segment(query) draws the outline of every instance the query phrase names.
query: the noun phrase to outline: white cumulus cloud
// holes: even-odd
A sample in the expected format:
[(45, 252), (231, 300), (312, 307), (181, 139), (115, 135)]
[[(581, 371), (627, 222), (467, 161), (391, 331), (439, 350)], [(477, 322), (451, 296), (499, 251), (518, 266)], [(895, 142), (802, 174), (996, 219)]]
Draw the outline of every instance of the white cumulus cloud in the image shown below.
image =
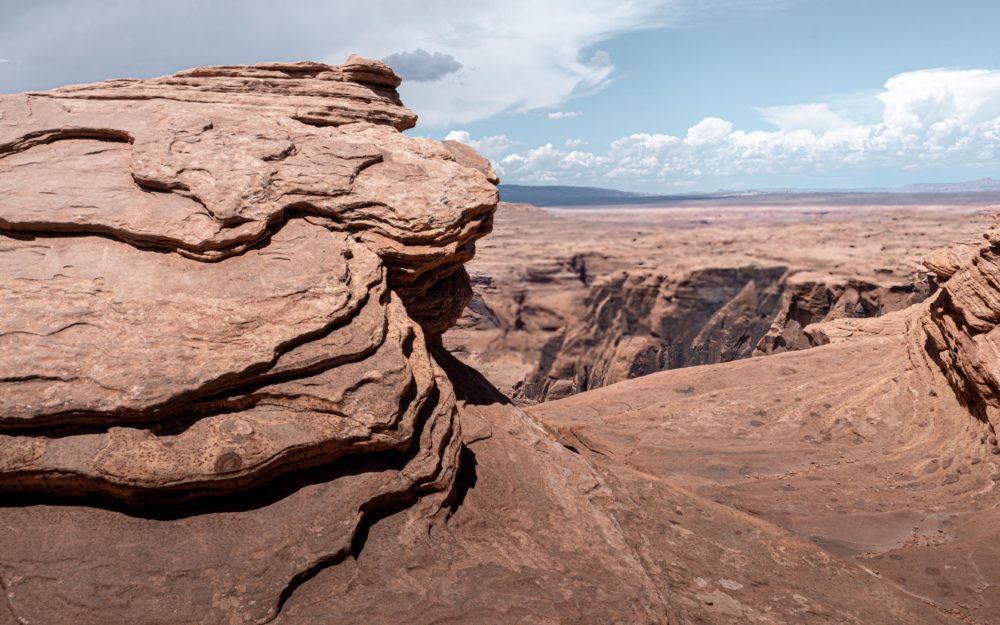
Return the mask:
[(768, 107), (758, 110), (764, 119), (778, 127), (772, 131), (749, 131), (735, 128), (728, 120), (709, 117), (692, 126), (683, 137), (657, 133), (637, 133), (614, 140), (605, 153), (578, 151), (580, 145), (567, 143), (564, 150), (549, 144), (507, 155), (495, 163), (507, 182), (653, 183), (664, 186), (681, 180), (694, 185), (724, 184), (733, 178), (763, 180), (789, 173), (829, 174), (854, 168), (1000, 167), (1000, 70), (962, 70), (932, 69), (899, 74), (889, 79), (876, 99), (881, 105), (881, 119), (868, 123), (853, 122), (826, 103)]
[(564, 142), (564, 146), (568, 148), (578, 148), (583, 146), (587, 144), (588, 142), (582, 139), (574, 138), (576, 139), (568, 139)]
[(556, 111), (548, 114), (547, 117), (552, 120), (557, 120), (577, 117), (582, 115), (582, 112), (578, 111)]
[(850, 126), (851, 122), (841, 114), (832, 110), (828, 103), (814, 103), (808, 104), (762, 107), (755, 110), (767, 121), (782, 130), (795, 130), (804, 129), (819, 133), (834, 129)]
[(451, 130), (443, 139), (455, 141), (468, 145), (485, 156), (494, 159), (505, 153), (518, 144), (518, 142), (510, 140), (506, 135), (498, 135), (486, 136), (479, 139), (473, 139), (471, 135), (468, 131), (460, 130)]
[[(560, 109), (569, 99), (604, 88), (615, 69), (611, 55), (597, 47), (602, 42), (631, 31), (688, 24), (702, 15), (721, 15), (778, 7), (786, 0), (758, 0), (751, 9), (737, 0), (510, 0), (434, 0), (370, 0), (366, 2), (331, 2), (327, 0), (298, 0), (279, 11), (269, 0), (174, 0), (157, 3), (157, 11), (139, 11), (123, 0), (48, 0), (44, 2), (13, 3), (0, 22), (0, 57), (23, 60), (23, 70), (0, 85), (0, 92), (15, 92), (127, 76), (156, 76), (199, 65), (307, 59), (339, 63), (352, 53), (391, 61), (407, 79), (400, 89), (403, 101), (420, 115), (421, 128), (452, 128), (503, 113)], [(121, 33), (142, 34), (122, 38)]]

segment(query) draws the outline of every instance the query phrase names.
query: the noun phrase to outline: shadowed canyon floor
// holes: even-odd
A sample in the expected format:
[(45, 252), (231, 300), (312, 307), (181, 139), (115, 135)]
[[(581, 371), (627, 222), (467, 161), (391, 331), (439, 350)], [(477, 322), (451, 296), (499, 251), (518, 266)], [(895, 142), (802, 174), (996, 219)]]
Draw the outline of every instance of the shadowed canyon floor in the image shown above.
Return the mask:
[[(812, 217), (797, 207), (703, 217), (737, 222), (704, 228), (683, 211), (626, 229), (615, 212), (568, 220), (518, 206), (501, 210), (499, 235), (471, 281), (464, 267), (493, 226), (498, 181), (489, 163), (463, 144), (403, 136), (416, 119), (398, 100), (399, 76), (380, 62), (353, 56), (340, 66), (307, 62), (200, 68), (152, 80), (120, 80), (0, 98), (0, 563), (0, 625), (417, 623), (552, 624), (944, 624), (998, 622), (996, 512), (1000, 297), (1000, 234), (991, 228), (978, 248), (969, 233), (986, 228), (982, 205), (859, 210)], [(518, 370), (522, 394), (576, 395), (522, 409), (447, 348), (463, 333), (506, 330), (512, 338), (484, 361), (488, 375)], [(520, 231), (562, 242), (537, 263)], [(781, 237), (832, 234), (826, 247), (774, 246)], [(519, 271), (533, 275), (522, 296), (506, 297)], [(916, 259), (940, 243), (959, 243), (926, 259), (930, 282)], [(570, 336), (558, 328), (580, 306), (582, 323)], [(664, 331), (698, 318), (701, 325), (673, 334)], [(460, 330), (444, 338), (473, 296)], [(637, 377), (658, 369), (733, 359)]]

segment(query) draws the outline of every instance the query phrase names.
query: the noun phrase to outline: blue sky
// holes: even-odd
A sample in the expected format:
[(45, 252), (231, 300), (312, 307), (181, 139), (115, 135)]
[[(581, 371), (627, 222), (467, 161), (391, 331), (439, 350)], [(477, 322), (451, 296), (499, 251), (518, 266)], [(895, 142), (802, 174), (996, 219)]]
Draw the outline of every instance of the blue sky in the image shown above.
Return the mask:
[(0, 1), (0, 92), (13, 92), (122, 76), (155, 76), (196, 65), (310, 58), (336, 63), (351, 52), (387, 59), (408, 79), (400, 90), (405, 102), (422, 117), (412, 134), (464, 140), (493, 159), (505, 182), (594, 185), (657, 192), (776, 187), (850, 187), (891, 186), (921, 181), (949, 181), (1000, 175), (1000, 3), (983, 0), (761, 0), (753, 2), (730, 0), (610, 0), (366, 2), (362, 5), (305, 0), (278, 5), (261, 0), (141, 3), (118, 0)]

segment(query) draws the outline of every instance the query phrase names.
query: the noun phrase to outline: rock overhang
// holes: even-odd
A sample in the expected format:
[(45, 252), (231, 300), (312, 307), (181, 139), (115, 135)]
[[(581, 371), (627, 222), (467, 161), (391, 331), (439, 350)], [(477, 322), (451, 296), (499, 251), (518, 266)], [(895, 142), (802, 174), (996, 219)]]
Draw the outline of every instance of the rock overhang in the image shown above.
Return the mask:
[[(497, 200), (496, 177), (488, 162), (466, 146), (401, 135), (417, 121), (395, 93), (400, 78), (381, 62), (353, 56), (341, 65), (302, 62), (197, 68), (150, 80), (129, 79), (0, 97), (0, 253), (6, 269), (0, 283), (6, 301), (0, 320), (0, 490), (78, 497), (97, 495), (130, 505), (174, 501), (256, 487), (288, 471), (320, 466), (350, 454), (393, 452), (409, 459), (428, 453), (439, 461), (425, 482), (444, 474), (458, 439), (451, 387), (424, 347), (455, 321), (470, 292), (463, 264), (474, 255), (475, 241), (489, 232)], [(428, 429), (444, 439), (420, 451)]]

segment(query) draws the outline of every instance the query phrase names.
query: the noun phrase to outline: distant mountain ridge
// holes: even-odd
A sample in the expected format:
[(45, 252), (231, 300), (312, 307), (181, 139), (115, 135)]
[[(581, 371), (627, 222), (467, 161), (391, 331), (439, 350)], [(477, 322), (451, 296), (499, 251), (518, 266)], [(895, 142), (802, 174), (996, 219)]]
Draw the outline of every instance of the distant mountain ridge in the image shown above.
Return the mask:
[(788, 188), (733, 191), (700, 192), (673, 194), (655, 194), (625, 191), (607, 188), (561, 185), (534, 185), (500, 184), (499, 188), (501, 201), (513, 203), (526, 203), (538, 206), (585, 206), (644, 205), (711, 200), (716, 200), (770, 196), (802, 196), (824, 194), (886, 194), (909, 195), (946, 193), (951, 194), (971, 194), (1000, 193), (1000, 180), (985, 177), (977, 180), (948, 183), (917, 183), (894, 188), (834, 189), (798, 189)]
[(651, 194), (596, 187), (563, 186), (499, 184), (501, 201), (515, 203), (529, 203), (538, 206), (569, 206), (635, 204), (652, 204), (675, 201), (712, 199), (722, 197), (730, 197), (738, 194), (726, 192), (710, 193)]

